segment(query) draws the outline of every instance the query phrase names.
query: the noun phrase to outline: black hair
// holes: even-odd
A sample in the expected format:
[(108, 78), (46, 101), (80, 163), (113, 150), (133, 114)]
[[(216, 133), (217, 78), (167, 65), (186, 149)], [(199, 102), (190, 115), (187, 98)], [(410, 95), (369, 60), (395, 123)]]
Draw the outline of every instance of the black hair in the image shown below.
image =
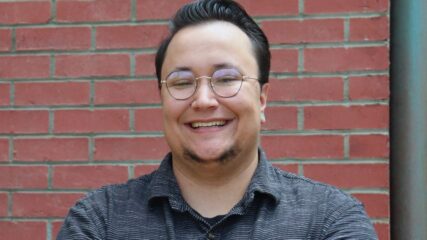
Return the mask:
[(161, 43), (157, 51), (155, 62), (156, 71), (159, 87), (161, 87), (161, 70), (169, 44), (177, 32), (186, 27), (195, 25), (210, 21), (225, 21), (233, 24), (241, 29), (250, 39), (258, 66), (259, 70), (259, 74), (258, 78), (261, 85), (268, 82), (269, 77), (271, 53), (270, 53), (268, 40), (264, 33), (256, 23), (248, 14), (240, 4), (231, 0), (200, 0), (185, 5), (178, 10), (175, 15), (170, 21), (169, 34)]

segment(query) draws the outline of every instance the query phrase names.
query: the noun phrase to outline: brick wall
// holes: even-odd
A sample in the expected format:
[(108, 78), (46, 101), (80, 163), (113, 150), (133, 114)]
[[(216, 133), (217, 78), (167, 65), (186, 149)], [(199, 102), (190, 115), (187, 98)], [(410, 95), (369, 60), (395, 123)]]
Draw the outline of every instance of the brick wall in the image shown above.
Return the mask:
[[(159, 100), (154, 73), (153, 59), (156, 46), (167, 31), (167, 19), (184, 0), (37, 0), (29, 1), (0, 1), (0, 239), (54, 239), (69, 207), (88, 190), (107, 184), (120, 182), (151, 171), (156, 168), (168, 148), (162, 137)], [(239, 0), (257, 20), (269, 37), (273, 56), (269, 105), (267, 111), (267, 122), (263, 127), (262, 144), (268, 155), (278, 167), (341, 187), (363, 201), (381, 239), (389, 239), (389, 114), (389, 56), (389, 0)]]

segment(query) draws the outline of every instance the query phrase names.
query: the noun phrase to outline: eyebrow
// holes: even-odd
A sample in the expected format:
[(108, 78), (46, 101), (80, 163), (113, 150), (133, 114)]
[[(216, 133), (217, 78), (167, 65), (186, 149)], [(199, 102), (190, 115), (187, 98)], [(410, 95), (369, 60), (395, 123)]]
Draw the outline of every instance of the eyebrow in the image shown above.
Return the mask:
[[(239, 71), (240, 73), (240, 69), (234, 65), (227, 63), (221, 63), (217, 64), (214, 64), (213, 67), (214, 71), (217, 71), (219, 69), (235, 69)], [(189, 71), (193, 72), (191, 68), (186, 66), (179, 66), (181, 67), (177, 67), (168, 74), (169, 75), (174, 72), (183, 71)]]

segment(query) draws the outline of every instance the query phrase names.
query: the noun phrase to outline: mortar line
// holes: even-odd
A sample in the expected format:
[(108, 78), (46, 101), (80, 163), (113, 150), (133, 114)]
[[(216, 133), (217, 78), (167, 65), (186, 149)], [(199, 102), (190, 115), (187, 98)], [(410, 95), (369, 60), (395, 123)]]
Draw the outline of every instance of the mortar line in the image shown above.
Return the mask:
[(96, 51), (97, 48), (96, 43), (97, 28), (95, 26), (91, 26), (91, 32), (90, 39), (91, 37), (90, 41), (91, 45), (89, 50), (94, 51)]
[(347, 18), (345, 19), (344, 20), (344, 42), (349, 42), (350, 40), (350, 20), (351, 19)]
[(304, 107), (300, 107), (302, 106), (298, 107), (297, 112), (297, 129), (302, 131), (303, 129), (304, 131)]
[(344, 134), (343, 145), (344, 150), (343, 148), (344, 159), (345, 159), (349, 160), (350, 158), (350, 147), (349, 140), (350, 136), (347, 134), (345, 136)]
[(13, 197), (12, 192), (9, 191), (7, 195), (8, 201), (7, 211), (7, 215), (8, 217), (12, 217), (13, 215)]
[(10, 51), (11, 55), (12, 53), (15, 54), (16, 50), (16, 29), (17, 28), (13, 27), (11, 29), (11, 47)]
[(14, 137), (13, 136), (9, 136), (8, 141), (9, 145), (8, 152), (8, 163), (13, 163), (14, 161), (14, 139), (13, 141)]
[(53, 180), (52, 179), (53, 172), (52, 174), (53, 170), (53, 166), (52, 165), (48, 165), (48, 185), (47, 189), (50, 190), (54, 189), (53, 188), (52, 183)]
[(56, 68), (56, 58), (55, 54), (51, 53), (50, 56), (50, 72), (49, 74), (50, 78), (55, 78)]
[(135, 110), (133, 109), (129, 109), (129, 124), (130, 132), (134, 132), (136, 131), (135, 128)]
[(48, 240), (52, 240), (52, 220), (50, 219), (47, 220), (46, 229), (46, 239)]
[(136, 0), (131, 0), (131, 15), (130, 20), (131, 22), (135, 22), (137, 21), (136, 17), (137, 19), (137, 10), (136, 12), (137, 5)]
[(346, 76), (342, 78), (343, 84), (343, 100), (345, 103), (349, 103), (351, 102), (350, 97), (350, 93), (349, 78), (350, 77)]
[(48, 126), (48, 131), (49, 135), (53, 135), (54, 133), (55, 123), (54, 125), (55, 119), (55, 115), (53, 110), (51, 109), (49, 109), (48, 112), (49, 117), (48, 121), (49, 119)]
[(9, 105), (13, 107), (14, 107), (15, 103), (15, 81), (13, 80), (11, 80), (9, 85), (10, 87), (9, 91), (10, 95), (9, 98), (10, 103)]
[(93, 163), (94, 161), (94, 155), (96, 150), (95, 147), (95, 141), (93, 137), (94, 136), (90, 136), (88, 139), (88, 152), (89, 156), (88, 157), (88, 161), (89, 163)]
[(56, 20), (57, 16), (57, 4), (56, 0), (52, 0), (51, 3), (52, 1), (51, 10), (51, 20), (50, 18), (49, 23), (56, 23), (57, 19)]

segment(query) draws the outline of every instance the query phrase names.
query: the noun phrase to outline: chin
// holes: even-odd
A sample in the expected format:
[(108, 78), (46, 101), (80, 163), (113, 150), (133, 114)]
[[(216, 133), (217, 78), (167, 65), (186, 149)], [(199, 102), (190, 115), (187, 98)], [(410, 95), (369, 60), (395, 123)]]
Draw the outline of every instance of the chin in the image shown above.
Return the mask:
[(223, 150), (221, 150), (207, 151), (202, 153), (198, 153), (189, 149), (185, 148), (183, 151), (184, 158), (201, 163), (206, 163), (217, 162), (224, 163), (229, 161), (235, 157), (237, 156), (238, 152), (239, 152), (237, 146), (233, 146), (227, 149)]

